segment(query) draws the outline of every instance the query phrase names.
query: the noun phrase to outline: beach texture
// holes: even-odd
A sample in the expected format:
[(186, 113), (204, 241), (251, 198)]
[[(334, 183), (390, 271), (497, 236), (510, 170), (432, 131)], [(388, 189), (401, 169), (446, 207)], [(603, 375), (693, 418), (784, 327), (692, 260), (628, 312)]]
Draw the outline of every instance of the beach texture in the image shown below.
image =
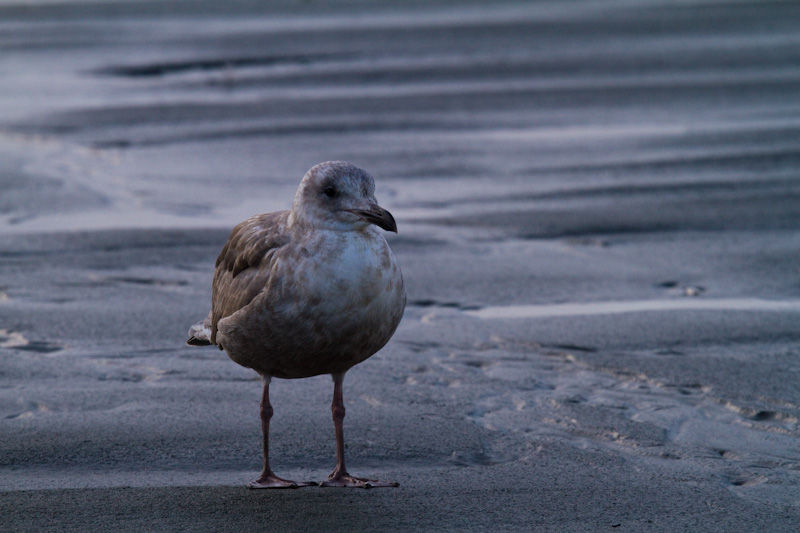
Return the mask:
[[(0, 2), (0, 528), (4, 531), (272, 531), (303, 530), (793, 532), (800, 522), (800, 6), (795, 2), (612, 1), (604, 2), (285, 2)], [(400, 482), (397, 489), (253, 491), (245, 487), (260, 470), (259, 378), (215, 348), (185, 347), (186, 329), (209, 311), (214, 262), (234, 224), (256, 213), (287, 209), (304, 171), (324, 160), (348, 160), (375, 175), (377, 200), (396, 217), (399, 233), (387, 237), (404, 274), (409, 303), (399, 330), (383, 350), (348, 373), (344, 387), (348, 465), (351, 474)], [(330, 376), (272, 382), (271, 461), (277, 475), (322, 481), (335, 466)]]

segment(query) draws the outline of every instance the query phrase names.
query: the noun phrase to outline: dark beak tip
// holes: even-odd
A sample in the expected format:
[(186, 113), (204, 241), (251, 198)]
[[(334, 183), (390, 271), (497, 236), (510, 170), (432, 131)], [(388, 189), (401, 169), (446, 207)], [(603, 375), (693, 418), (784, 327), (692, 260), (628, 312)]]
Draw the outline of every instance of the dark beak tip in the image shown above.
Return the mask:
[(356, 213), (368, 222), (377, 226), (387, 231), (398, 233), (396, 221), (390, 212), (378, 206), (373, 206), (370, 210), (360, 211), (356, 211)]
[(396, 223), (393, 218), (389, 220), (371, 221), (374, 224), (388, 232), (392, 232), (396, 234), (398, 233), (397, 227)]
[(396, 234), (398, 233), (398, 230), (396, 222), (393, 216), (387, 211), (385, 211), (386, 215), (388, 215), (389, 222), (387, 225), (386, 230), (392, 232)]

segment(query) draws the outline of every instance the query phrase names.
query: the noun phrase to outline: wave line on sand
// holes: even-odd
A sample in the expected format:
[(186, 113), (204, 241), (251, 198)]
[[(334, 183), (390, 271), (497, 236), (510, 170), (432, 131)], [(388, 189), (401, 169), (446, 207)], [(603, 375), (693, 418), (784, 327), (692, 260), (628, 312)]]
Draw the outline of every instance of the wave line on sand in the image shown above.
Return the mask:
[(755, 298), (736, 298), (718, 299), (685, 298), (681, 299), (660, 299), (625, 301), (609, 301), (599, 302), (526, 305), (492, 306), (464, 312), (469, 315), (485, 319), (510, 319), (578, 316), (646, 312), (685, 310), (772, 312), (800, 312), (800, 300), (770, 300)]

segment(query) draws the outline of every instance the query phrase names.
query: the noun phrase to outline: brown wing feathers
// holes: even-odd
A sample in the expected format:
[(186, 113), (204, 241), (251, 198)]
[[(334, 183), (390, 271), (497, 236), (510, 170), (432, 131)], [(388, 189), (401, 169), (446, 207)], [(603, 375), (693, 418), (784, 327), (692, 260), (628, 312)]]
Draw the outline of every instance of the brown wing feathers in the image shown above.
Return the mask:
[(284, 211), (255, 216), (236, 226), (219, 256), (216, 263), (212, 301), (211, 341), (216, 343), (217, 324), (221, 319), (231, 315), (248, 304), (262, 291), (269, 281), (269, 268), (259, 269), (263, 261), (268, 260), (269, 252), (287, 244), (286, 232), (282, 231), (288, 212)]

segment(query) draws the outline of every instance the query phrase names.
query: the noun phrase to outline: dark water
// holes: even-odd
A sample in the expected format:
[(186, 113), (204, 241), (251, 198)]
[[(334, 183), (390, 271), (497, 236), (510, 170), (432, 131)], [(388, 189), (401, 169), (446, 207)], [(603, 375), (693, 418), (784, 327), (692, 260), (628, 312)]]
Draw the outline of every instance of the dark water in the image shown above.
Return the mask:
[[(797, 4), (789, 3), (662, 4), (658, 2), (538, 3), (475, 5), (356, 4), (344, 7), (280, 4), (272, 10), (237, 3), (225, 16), (215, 4), (190, 5), (159, 3), (25, 9), (2, 6), (3, 81), (2, 122), (9, 150), (26, 154), (16, 173), (4, 173), (3, 184), (15, 197), (2, 203), (7, 225), (43, 229), (59, 226), (227, 225), (254, 211), (285, 207), (299, 178), (313, 163), (331, 158), (353, 160), (379, 177), (380, 191), (403, 219), (498, 227), (516, 236), (531, 237), (689, 229), (797, 229), (800, 66)], [(29, 216), (100, 209), (93, 219), (30, 222)]]

